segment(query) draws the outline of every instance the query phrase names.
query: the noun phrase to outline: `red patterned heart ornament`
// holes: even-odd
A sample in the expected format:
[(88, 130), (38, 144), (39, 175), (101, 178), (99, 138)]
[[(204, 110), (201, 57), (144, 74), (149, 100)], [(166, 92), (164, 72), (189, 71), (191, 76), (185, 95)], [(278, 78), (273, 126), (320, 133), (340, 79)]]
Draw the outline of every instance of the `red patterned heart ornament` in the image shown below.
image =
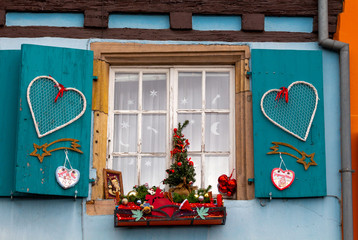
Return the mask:
[(295, 173), (293, 171), (289, 170), (283, 170), (280, 168), (274, 168), (271, 173), (271, 179), (275, 187), (280, 190), (283, 190), (289, 187), (293, 182), (295, 177)]
[(68, 169), (64, 166), (59, 166), (56, 170), (56, 179), (58, 183), (62, 188), (67, 189), (72, 187), (77, 184), (80, 178), (80, 173), (78, 170), (74, 169)]

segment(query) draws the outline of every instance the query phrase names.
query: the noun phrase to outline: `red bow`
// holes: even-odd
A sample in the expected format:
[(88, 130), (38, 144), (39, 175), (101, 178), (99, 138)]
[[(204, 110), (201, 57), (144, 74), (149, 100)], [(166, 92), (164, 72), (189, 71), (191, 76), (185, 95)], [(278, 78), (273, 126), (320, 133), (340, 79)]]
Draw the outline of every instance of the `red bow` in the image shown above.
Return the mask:
[(288, 89), (284, 87), (279, 88), (282, 90), (278, 92), (276, 97), (275, 101), (277, 101), (281, 98), (285, 98), (286, 103), (288, 103)]
[(56, 87), (60, 87), (59, 92), (58, 92), (56, 97), (54, 101), (55, 102), (57, 102), (58, 97), (62, 97), (63, 96), (63, 92), (67, 91), (69, 90), (66, 90), (64, 86), (62, 84), (58, 84), (58, 85), (53, 86)]

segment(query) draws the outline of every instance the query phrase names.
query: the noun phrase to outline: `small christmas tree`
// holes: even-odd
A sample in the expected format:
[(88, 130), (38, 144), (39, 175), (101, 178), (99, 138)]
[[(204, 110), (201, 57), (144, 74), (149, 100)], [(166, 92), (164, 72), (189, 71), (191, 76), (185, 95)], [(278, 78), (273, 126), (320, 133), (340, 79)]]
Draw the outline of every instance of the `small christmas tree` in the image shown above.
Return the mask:
[(166, 170), (168, 177), (162, 181), (170, 186), (168, 187), (173, 187), (171, 191), (186, 195), (188, 195), (193, 189), (192, 185), (195, 181), (195, 175), (196, 175), (193, 161), (191, 161), (191, 158), (188, 158), (187, 149), (190, 145), (189, 140), (183, 137), (182, 130), (188, 125), (189, 121), (187, 119), (183, 124), (179, 123), (177, 128), (173, 129), (173, 149), (171, 152), (171, 156), (173, 160), (173, 163), (170, 168)]

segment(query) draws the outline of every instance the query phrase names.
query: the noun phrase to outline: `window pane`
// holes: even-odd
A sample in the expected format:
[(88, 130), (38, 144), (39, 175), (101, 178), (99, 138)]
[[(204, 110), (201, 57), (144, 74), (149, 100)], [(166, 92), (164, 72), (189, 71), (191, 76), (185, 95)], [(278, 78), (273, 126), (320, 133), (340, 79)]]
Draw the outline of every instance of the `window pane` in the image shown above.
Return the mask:
[(116, 73), (115, 77), (115, 81), (114, 102), (114, 110), (137, 110), (138, 106), (137, 102), (138, 100), (138, 92), (139, 84), (138, 86), (139, 78), (139, 74), (137, 73)]
[(163, 181), (165, 177), (166, 163), (166, 159), (163, 157), (142, 157), (141, 162), (141, 170), (140, 183), (143, 184), (148, 183), (150, 187), (151, 186), (159, 186), (162, 181)]
[(142, 152), (159, 152), (164, 153), (166, 148), (166, 115), (143, 115), (142, 120)]
[(202, 105), (202, 73), (200, 72), (179, 72), (178, 83), (178, 108), (181, 109), (201, 109)]
[(137, 181), (137, 158), (135, 157), (114, 157), (113, 160), (113, 169), (122, 172), (123, 184), (124, 191), (123, 189), (123, 191), (125, 195), (130, 191), (132, 190), (133, 186), (138, 184)]
[(217, 187), (218, 181), (218, 177), (223, 174), (225, 174), (228, 176), (230, 175), (229, 168), (229, 158), (224, 156), (207, 156), (205, 159), (205, 180), (206, 186), (211, 185), (213, 194), (217, 194), (219, 193)]
[(167, 91), (167, 75), (164, 73), (152, 73), (150, 74), (143, 74), (143, 109), (146, 110), (164, 110), (166, 109)]
[(114, 136), (113, 145), (114, 143), (113, 150), (115, 152), (137, 152), (137, 115), (115, 115), (114, 118)]
[(206, 113), (206, 121), (205, 126), (206, 124), (205, 135), (205, 150), (206, 152), (211, 151), (229, 151), (229, 143), (230, 145), (229, 138), (229, 114), (208, 113), (207, 115)]
[(201, 157), (199, 156), (188, 156), (191, 157), (191, 162), (192, 160), (194, 162), (194, 166), (196, 175), (195, 177), (196, 181), (194, 184), (194, 186), (199, 186), (197, 187), (201, 188)]
[(206, 75), (206, 108), (209, 109), (229, 109), (229, 103), (230, 97), (229, 90), (230, 84), (229, 86), (230, 74), (229, 72), (207, 72)]
[(190, 144), (189, 151), (200, 151), (201, 149), (201, 114), (178, 114), (178, 122), (183, 123), (184, 123), (185, 120), (189, 120), (189, 123), (185, 129), (184, 127), (183, 133), (187, 139), (188, 139)]

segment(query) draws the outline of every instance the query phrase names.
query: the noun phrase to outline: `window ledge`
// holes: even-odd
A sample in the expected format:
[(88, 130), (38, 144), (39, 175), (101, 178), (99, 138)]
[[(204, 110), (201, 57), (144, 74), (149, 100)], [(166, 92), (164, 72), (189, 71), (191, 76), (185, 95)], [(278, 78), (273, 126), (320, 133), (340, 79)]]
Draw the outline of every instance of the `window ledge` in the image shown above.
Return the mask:
[(104, 215), (112, 215), (116, 205), (114, 199), (108, 199), (104, 200), (95, 200), (87, 201), (86, 204), (86, 214), (91, 216)]

